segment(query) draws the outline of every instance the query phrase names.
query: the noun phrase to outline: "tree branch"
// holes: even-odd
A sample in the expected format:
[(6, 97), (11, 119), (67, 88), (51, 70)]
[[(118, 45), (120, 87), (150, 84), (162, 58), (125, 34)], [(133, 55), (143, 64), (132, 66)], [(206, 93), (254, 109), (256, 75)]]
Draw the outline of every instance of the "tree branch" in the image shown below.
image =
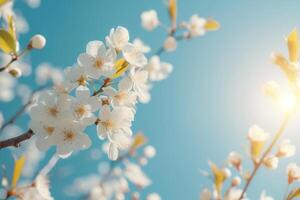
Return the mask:
[(6, 140), (0, 141), (0, 149), (1, 149), (12, 146), (15, 147), (19, 147), (21, 142), (22, 142), (31, 138), (34, 134), (34, 132), (30, 129), (24, 133), (20, 135)]

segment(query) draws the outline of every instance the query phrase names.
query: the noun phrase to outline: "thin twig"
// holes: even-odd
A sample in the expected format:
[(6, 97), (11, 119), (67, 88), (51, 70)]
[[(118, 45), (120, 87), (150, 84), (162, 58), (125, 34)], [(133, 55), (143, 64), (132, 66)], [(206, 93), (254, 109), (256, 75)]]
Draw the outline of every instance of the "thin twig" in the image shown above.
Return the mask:
[(15, 147), (19, 147), (21, 142), (22, 142), (31, 138), (34, 134), (34, 132), (30, 129), (24, 133), (20, 135), (6, 140), (0, 141), (0, 149), (1, 149), (12, 146)]
[(249, 186), (256, 174), (258, 170), (261, 166), (262, 165), (264, 160), (268, 155), (271, 151), (276, 143), (279, 139), (283, 133), (285, 129), (290, 118), (290, 114), (288, 113), (287, 113), (280, 127), (272, 141), (272, 142), (265, 151), (260, 159), (256, 165), (255, 163), (254, 169), (251, 174), (249, 178), (246, 183), (245, 187), (244, 187), (241, 195), (239, 198), (239, 200), (242, 200)]

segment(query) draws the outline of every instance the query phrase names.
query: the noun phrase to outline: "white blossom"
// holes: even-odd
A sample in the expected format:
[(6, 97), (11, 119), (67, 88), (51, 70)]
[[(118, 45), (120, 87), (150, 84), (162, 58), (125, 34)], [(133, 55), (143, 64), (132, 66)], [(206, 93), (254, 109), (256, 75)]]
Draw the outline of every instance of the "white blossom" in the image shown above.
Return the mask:
[(212, 195), (211, 191), (207, 188), (205, 188), (201, 191), (200, 196), (200, 200), (212, 200)]
[(205, 29), (206, 19), (200, 17), (196, 14), (194, 15), (192, 15), (187, 25), (187, 28), (191, 37), (201, 36), (205, 34)]
[(288, 181), (289, 184), (293, 183), (295, 181), (299, 181), (300, 179), (300, 167), (294, 163), (290, 163), (287, 167), (287, 171)]
[(289, 140), (285, 140), (281, 142), (278, 148), (278, 150), (276, 156), (281, 157), (290, 157), (295, 155), (296, 149), (295, 145), (291, 144), (291, 141)]
[(115, 29), (111, 29), (109, 36), (106, 37), (106, 42), (108, 47), (115, 48), (116, 51), (122, 51), (125, 45), (128, 44), (129, 40), (129, 33), (127, 29), (121, 26), (119, 26)]
[(149, 31), (151, 31), (156, 28), (159, 24), (160, 23), (158, 18), (157, 13), (155, 10), (150, 10), (148, 11), (144, 11), (141, 15), (141, 21), (142, 27)]
[(167, 52), (171, 52), (175, 51), (177, 47), (177, 43), (176, 39), (172, 36), (169, 36), (165, 41), (163, 46), (164, 48)]
[(133, 40), (133, 44), (137, 50), (143, 53), (149, 53), (151, 50), (151, 48), (143, 42), (140, 38), (137, 38)]
[(147, 60), (143, 53), (137, 48), (132, 44), (128, 43), (123, 47), (123, 55), (126, 61), (134, 67), (143, 67), (147, 64)]
[(128, 162), (126, 165), (125, 174), (125, 175), (129, 180), (131, 182), (135, 185), (142, 188), (146, 187), (151, 184), (151, 180), (146, 176), (139, 166), (133, 163)]
[(159, 194), (157, 193), (151, 193), (147, 195), (146, 200), (161, 200), (161, 198)]
[(173, 68), (174, 67), (170, 64), (165, 62), (161, 62), (159, 56), (155, 56), (151, 57), (148, 63), (145, 68), (149, 75), (149, 79), (152, 81), (159, 81), (164, 79), (168, 77), (168, 75), (172, 72)]
[(108, 87), (104, 89), (105, 94), (111, 99), (111, 105), (115, 107), (120, 106), (134, 107), (134, 106), (136, 103), (136, 99), (137, 97), (135, 92), (131, 91), (131, 86), (130, 81), (127, 80), (129, 79), (122, 79), (118, 84), (118, 90), (117, 90), (112, 87)]
[(116, 54), (115, 50), (110, 48), (106, 49), (105, 45), (100, 41), (92, 41), (87, 44), (86, 51), (86, 53), (83, 53), (79, 55), (78, 60), (79, 65), (83, 66), (85, 68), (87, 75), (93, 78), (94, 79), (98, 79), (102, 76), (109, 77), (115, 72), (114, 65), (114, 63), (116, 58)]

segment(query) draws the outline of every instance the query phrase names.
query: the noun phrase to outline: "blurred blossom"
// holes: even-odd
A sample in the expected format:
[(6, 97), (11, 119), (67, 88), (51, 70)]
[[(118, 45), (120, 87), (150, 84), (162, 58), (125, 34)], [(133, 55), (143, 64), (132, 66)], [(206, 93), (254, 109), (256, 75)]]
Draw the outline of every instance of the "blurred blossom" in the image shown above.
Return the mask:
[(157, 13), (155, 10), (150, 10), (148, 11), (144, 11), (141, 15), (141, 21), (142, 27), (149, 31), (151, 31), (156, 28), (159, 24), (160, 23), (158, 18)]
[(5, 119), (4, 118), (3, 114), (2, 113), (1, 111), (0, 114), (0, 126), (1, 128), (3, 124)]
[(173, 68), (174, 67), (170, 64), (165, 62), (161, 62), (159, 56), (152, 56), (149, 60), (148, 64), (146, 65), (145, 70), (147, 70), (149, 75), (149, 80), (154, 81), (160, 81), (168, 77), (168, 75), (172, 72)]
[(234, 166), (239, 172), (241, 170), (241, 166), (242, 160), (241, 155), (235, 152), (230, 152), (228, 156), (228, 162), (230, 166)]
[(19, 84), (17, 87), (17, 91), (16, 89), (17, 95), (21, 97), (22, 103), (23, 105), (27, 103), (30, 100), (32, 92), (30, 87), (24, 84)]
[(211, 200), (212, 199), (212, 195), (211, 191), (207, 188), (204, 188), (201, 192), (200, 196), (200, 200)]
[(267, 96), (271, 97), (274, 100), (278, 100), (278, 99), (280, 96), (280, 87), (277, 82), (271, 81), (270, 81), (265, 84), (264, 83), (263, 89), (263, 93)]
[(295, 181), (299, 181), (300, 179), (300, 167), (294, 163), (290, 163), (287, 167), (287, 171), (288, 181), (289, 184), (293, 183)]
[(29, 25), (26, 19), (19, 13), (16, 15), (15, 16), (15, 25), (17, 33), (25, 34), (26, 33), (29, 31)]
[(161, 200), (161, 198), (159, 194), (157, 193), (151, 193), (147, 195), (146, 200)]
[[(239, 200), (240, 197), (242, 193), (242, 190), (240, 189), (234, 188), (232, 188), (230, 189), (229, 190), (226, 194), (225, 193), (224, 200)], [(242, 198), (242, 200), (246, 200), (246, 198)]]
[(267, 157), (266, 157), (263, 162), (263, 163), (265, 166), (266, 167), (269, 169), (277, 169), (279, 160), (278, 157), (272, 155)]
[(193, 15), (192, 15), (189, 21), (186, 25), (189, 32), (189, 35), (192, 37), (201, 36), (205, 34), (205, 29), (206, 19), (200, 17), (196, 14), (195, 14)]
[(146, 187), (151, 184), (151, 180), (147, 177), (139, 166), (133, 163), (127, 162), (129, 163), (126, 163), (125, 173), (124, 173), (127, 178), (135, 185), (142, 188)]
[(42, 63), (37, 67), (35, 71), (36, 75), (36, 82), (40, 85), (44, 85), (49, 81), (50, 81), (54, 84), (57, 84), (62, 82), (64, 77), (63, 74), (62, 70), (59, 69), (52, 66), (51, 64), (47, 63)]
[(14, 96), (14, 88), (16, 84), (16, 79), (12, 77), (8, 74), (4, 72), (0, 74), (0, 100), (3, 101), (8, 102), (12, 100), (13, 100)]
[(135, 47), (136, 48), (141, 52), (144, 53), (149, 53), (151, 50), (151, 48), (143, 42), (140, 38), (137, 38), (133, 40), (133, 44)]
[(256, 159), (260, 154), (266, 141), (269, 137), (269, 134), (267, 133), (262, 129), (258, 126), (256, 125), (252, 125), (254, 126), (250, 127), (248, 134), (248, 138), (251, 144), (251, 155), (253, 159)]
[(232, 179), (232, 184), (230, 184), (234, 187), (235, 187), (241, 184), (241, 178), (237, 176)]
[(274, 200), (272, 197), (268, 196), (267, 197), (266, 191), (263, 191), (260, 196), (260, 200)]
[(172, 52), (176, 50), (177, 46), (177, 42), (175, 38), (171, 36), (169, 36), (165, 41), (163, 46), (166, 51), (168, 52)]
[(38, 169), (40, 161), (45, 157), (45, 153), (40, 151), (36, 148), (35, 142), (35, 138), (34, 138), (28, 142), (25, 147), (24, 152), (25, 157), (26, 155), (26, 160), (24, 168), (22, 172), (22, 175), (28, 178), (32, 178), (35, 174)]
[(278, 150), (276, 156), (279, 157), (290, 157), (295, 155), (296, 150), (296, 146), (292, 144), (290, 140), (283, 140), (280, 144), (278, 148)]
[(34, 8), (38, 8), (40, 6), (41, 2), (41, 0), (25, 0), (29, 7)]
[(154, 147), (151, 145), (147, 145), (144, 149), (144, 155), (148, 158), (152, 158), (156, 155), (156, 151), (155, 147)]

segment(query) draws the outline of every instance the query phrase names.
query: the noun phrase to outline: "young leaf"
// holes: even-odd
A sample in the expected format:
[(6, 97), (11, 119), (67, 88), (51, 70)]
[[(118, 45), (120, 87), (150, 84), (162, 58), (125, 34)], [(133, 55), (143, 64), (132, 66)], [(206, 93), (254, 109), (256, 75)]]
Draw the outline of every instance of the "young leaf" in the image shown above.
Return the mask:
[(177, 5), (176, 0), (169, 0), (169, 13), (171, 20), (174, 26), (175, 24), (176, 26), (177, 14)]
[(115, 64), (115, 67), (116, 71), (111, 78), (114, 79), (120, 77), (127, 69), (129, 65), (129, 64), (124, 58), (120, 58), (122, 59), (117, 60)]
[(17, 40), (16, 37), (15, 24), (14, 19), (12, 15), (8, 16), (8, 31), (13, 37), (15, 41)]
[(14, 166), (14, 170), (12, 180), (12, 188), (16, 187), (18, 181), (20, 177), (22, 170), (24, 166), (25, 161), (25, 157), (24, 155), (22, 156), (18, 159), (15, 162)]
[(287, 44), (289, 52), (289, 57), (291, 62), (296, 62), (298, 61), (299, 49), (298, 37), (298, 33), (297, 29), (294, 29), (289, 35), (287, 39)]
[(295, 188), (297, 189), (293, 189), (289, 194), (286, 200), (292, 200), (296, 198), (299, 198), (300, 196), (300, 188)]
[(0, 0), (0, 7), (9, 2), (10, 1), (12, 0)]
[(138, 133), (140, 134), (137, 134), (134, 138), (133, 142), (131, 146), (132, 149), (137, 149), (146, 143), (147, 139), (142, 133)]
[(3, 52), (8, 53), (16, 53), (16, 40), (15, 40), (13, 35), (9, 32), (3, 29), (0, 29), (0, 48)]
[(220, 26), (219, 22), (213, 19), (208, 19), (204, 27), (207, 31), (214, 31), (219, 29), (220, 27)]

